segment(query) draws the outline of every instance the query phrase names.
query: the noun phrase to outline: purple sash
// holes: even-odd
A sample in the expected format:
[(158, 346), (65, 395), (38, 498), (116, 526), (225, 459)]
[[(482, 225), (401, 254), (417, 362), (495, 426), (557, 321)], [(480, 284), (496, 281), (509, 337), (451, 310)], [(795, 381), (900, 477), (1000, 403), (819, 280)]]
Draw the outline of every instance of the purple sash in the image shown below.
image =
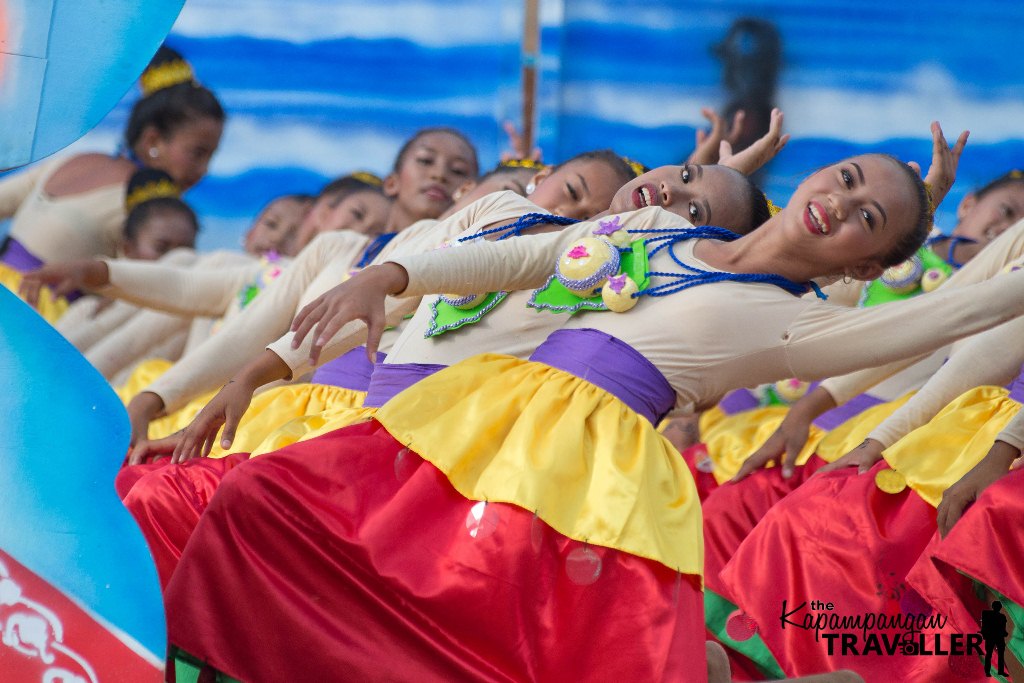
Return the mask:
[[(370, 377), (374, 367), (366, 356), (366, 346), (359, 346), (316, 369), (311, 379), (312, 383), (334, 386), (357, 391), (366, 391), (370, 383)], [(377, 359), (379, 363), (386, 357), (384, 353), (378, 352)]]
[(739, 389), (730, 392), (718, 403), (718, 407), (727, 415), (733, 415), (745, 411), (754, 409), (760, 407), (760, 403), (757, 397), (748, 389)]
[(44, 262), (30, 252), (17, 240), (11, 237), (7, 237), (3, 242), (3, 246), (0, 249), (0, 262), (1, 262), (22, 273), (33, 271), (44, 265)]
[(443, 365), (427, 364), (398, 364), (379, 363), (374, 366), (364, 402), (364, 407), (378, 408), (399, 393), (419, 381), (447, 367)]
[(878, 404), (883, 403), (882, 400), (869, 394), (860, 394), (843, 404), (824, 413), (814, 420), (813, 424), (825, 430), (832, 430), (847, 420)]
[(536, 350), (529, 359), (570, 373), (614, 395), (655, 425), (675, 405), (675, 393), (666, 379), (654, 365), (628, 344), (608, 334), (592, 329), (564, 329), (553, 332)]
[(1019, 403), (1024, 404), (1024, 366), (1022, 366), (1021, 372), (1008, 387), (1010, 392), (1009, 397)]

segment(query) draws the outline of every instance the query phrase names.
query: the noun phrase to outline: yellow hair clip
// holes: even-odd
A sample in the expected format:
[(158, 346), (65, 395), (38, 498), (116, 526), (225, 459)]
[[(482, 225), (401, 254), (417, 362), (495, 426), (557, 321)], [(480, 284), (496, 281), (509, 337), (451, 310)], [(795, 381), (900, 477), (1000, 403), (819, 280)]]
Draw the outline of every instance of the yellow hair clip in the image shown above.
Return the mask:
[(349, 177), (369, 185), (376, 187), (381, 187), (383, 183), (383, 179), (372, 173), (364, 171), (358, 171), (351, 174)]
[(192, 82), (194, 78), (194, 73), (190, 65), (182, 59), (169, 61), (148, 69), (141, 75), (140, 82), (143, 96), (147, 97), (160, 90), (182, 83)]
[(765, 195), (765, 199), (768, 208), (769, 216), (774, 216), (781, 212), (782, 208), (775, 204)]
[(622, 160), (629, 166), (634, 173), (636, 177), (643, 175), (646, 171), (644, 165), (627, 157), (621, 156)]
[(1020, 170), (1014, 169), (1009, 172), (1008, 175), (1010, 178), (1017, 179), (1024, 178), (1024, 173)]
[(504, 168), (524, 168), (534, 170), (541, 170), (546, 167), (543, 163), (533, 159), (525, 158), (527, 159), (511, 159), (500, 162), (499, 167)]
[(180, 198), (181, 191), (179, 187), (171, 181), (166, 179), (162, 179), (154, 182), (147, 183), (136, 188), (127, 196), (125, 202), (127, 211), (131, 211), (141, 204), (154, 199), (163, 198)]

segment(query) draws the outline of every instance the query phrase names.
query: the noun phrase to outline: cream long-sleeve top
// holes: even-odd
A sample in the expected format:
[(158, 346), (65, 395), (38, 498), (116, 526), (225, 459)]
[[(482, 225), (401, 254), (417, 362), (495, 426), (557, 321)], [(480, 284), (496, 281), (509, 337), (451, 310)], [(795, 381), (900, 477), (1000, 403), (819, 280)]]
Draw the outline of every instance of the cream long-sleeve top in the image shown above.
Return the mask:
[[(511, 222), (525, 214), (534, 213), (547, 213), (541, 207), (513, 192), (503, 191), (486, 195), (443, 221), (426, 224), (416, 224), (401, 233), (400, 238), (410, 231), (417, 230), (392, 249), (393, 241), (372, 263), (379, 264), (401, 255), (450, 250), (437, 248), (449, 243), (457, 243), (458, 237), (474, 234), (492, 225)], [(285, 335), (267, 346), (289, 366), (293, 377), (301, 376), (313, 369), (309, 357), (314, 334), (308, 335), (301, 346), (295, 350), (291, 346), (294, 335), (288, 331)], [(353, 323), (343, 327), (322, 350), (319, 360), (324, 363), (365, 342), (366, 332), (363, 323)], [(404, 318), (417, 310), (419, 299), (407, 298), (389, 298), (386, 303), (386, 318), (389, 326), (399, 325)], [(307, 298), (309, 302), (342, 280), (334, 279)], [(386, 346), (404, 334), (382, 341), (380, 350), (388, 352), (389, 360), (396, 349)], [(423, 319), (416, 320), (415, 316), (402, 327), (412, 324), (419, 326)], [(441, 362), (445, 361), (419, 360), (403, 362)]]
[[(677, 411), (694, 412), (712, 407), (729, 390), (793, 377), (815, 380), (928, 352), (959, 338), (995, 326), (1024, 312), (1024, 270), (987, 282), (866, 309), (851, 309), (798, 298), (771, 284), (726, 281), (698, 286), (664, 297), (642, 297), (629, 313), (586, 313), (566, 318), (564, 328), (596, 328), (631, 345), (658, 367), (677, 393)], [(593, 224), (582, 224), (560, 232), (393, 259), (409, 273), (409, 284), (402, 297), (543, 287), (562, 251), (576, 239), (591, 232)], [(676, 255), (684, 262), (707, 271), (718, 271), (693, 255), (696, 239), (676, 245)], [(650, 271), (678, 271), (669, 254), (662, 250), (651, 260)], [(920, 322), (910, 334), (905, 323), (909, 318)], [(661, 212), (659, 206), (640, 211)]]
[[(96, 311), (103, 301), (99, 297), (90, 296), (82, 298), (70, 305), (67, 311), (56, 323), (55, 329), (84, 354), (108, 335), (119, 329), (141, 311), (140, 307), (124, 301), (115, 301), (106, 305), (102, 310)], [(157, 261), (144, 263), (158, 263), (164, 266), (189, 267), (201, 257), (191, 248), (178, 248), (167, 253)]]
[(1020, 410), (997, 436), (996, 440), (1003, 441), (1013, 446), (1019, 450), (1024, 451), (1024, 410)]
[[(225, 318), (216, 333), (193, 348), (146, 390), (159, 396), (163, 400), (167, 413), (175, 410), (197, 396), (219, 387), (270, 342), (286, 331), (305, 290), (313, 284), (320, 274), (329, 272), (340, 281), (362, 256), (369, 240), (366, 236), (346, 231), (319, 234), (254, 301), (235, 315)], [(218, 305), (226, 309), (236, 297), (240, 286), (251, 281), (264, 268), (260, 263), (247, 271), (247, 277), (226, 285), (219, 281), (217, 293)]]
[[(113, 305), (131, 308), (134, 313), (115, 329), (111, 329), (85, 352), (86, 359), (108, 380), (141, 361), (150, 358), (162, 358), (176, 360), (189, 349), (188, 342), (196, 344), (211, 333), (213, 322), (212, 317), (169, 313), (158, 310), (144, 309), (119, 300)], [(224, 269), (238, 269), (241, 273), (261, 264), (259, 259), (246, 253), (224, 250), (220, 250), (195, 256), (189, 270), (220, 273)], [(243, 284), (236, 289), (231, 303), (227, 306), (223, 315), (231, 315)], [(223, 304), (221, 293), (206, 292), (208, 296)], [(156, 281), (140, 288), (145, 290), (160, 289)], [(169, 344), (167, 340), (179, 338), (181, 343)], [(286, 268), (287, 262), (283, 261), (279, 265)]]
[[(533, 290), (509, 291), (506, 298), (476, 323), (432, 337), (426, 337), (434, 316), (433, 306), (439, 297), (422, 297), (413, 317), (407, 323), (400, 337), (394, 343), (384, 363), (421, 363), (443, 365), (451, 365), (479, 353), (499, 353), (525, 359), (553, 332), (565, 324), (568, 316), (550, 311), (541, 311), (527, 306)], [(619, 222), (625, 229), (642, 231), (679, 226), (681, 218), (667, 212), (636, 211), (618, 215)], [(458, 238), (470, 237), (473, 233), (468, 231)], [(593, 229), (600, 222), (590, 222), (589, 229)], [(576, 232), (587, 229), (573, 227)]]
[(888, 447), (930, 420), (951, 401), (970, 389), (983, 385), (1007, 385), (1018, 375), (1024, 362), (1024, 346), (1020, 345), (1024, 337), (1024, 317), (1020, 317), (972, 337), (964, 343), (958, 345), (948, 360), (924, 385), (915, 395), (869, 433), (867, 438), (873, 439)]
[[(287, 347), (274, 352), (288, 360), (293, 379), (303, 377), (312, 369), (307, 358), (298, 359), (290, 346), (289, 326), (302, 307), (347, 278), (361, 259), (366, 243), (355, 254), (348, 246), (351, 241), (344, 232), (321, 234), (297, 257), (294, 263), (239, 315), (225, 322), (216, 334), (192, 350), (147, 389), (161, 398), (167, 412), (175, 410), (193, 398), (221, 386), (254, 357), (277, 340)], [(444, 222), (447, 228), (436, 221), (420, 221), (402, 231), (385, 246), (374, 261), (396, 254), (411, 253), (434, 248), (447, 238), (460, 232), (485, 213), (514, 213), (510, 197), (486, 197)], [(391, 324), (398, 325), (415, 306), (404, 305)], [(382, 341), (382, 350), (387, 351), (389, 342), (398, 336), (392, 331)], [(353, 341), (349, 349), (363, 342)], [(335, 356), (326, 355), (325, 362)]]
[[(934, 358), (929, 359), (927, 353), (900, 359), (892, 363), (884, 364), (846, 375), (829, 378), (821, 383), (821, 387), (831, 395), (839, 406), (854, 397), (869, 390), (877, 384), (906, 370), (903, 392), (919, 388), (937, 366)], [(948, 281), (937, 290), (921, 297), (927, 297), (956, 288), (978, 283), (992, 278), (1008, 267), (1024, 264), (1024, 221), (1019, 221), (985, 247), (982, 251), (950, 277)], [(911, 366), (922, 362), (928, 366), (929, 370), (917, 373)], [(949, 356), (954, 350), (950, 347), (939, 353), (940, 359)], [(909, 318), (901, 324), (912, 329), (915, 321)]]
[(0, 183), (0, 218), (12, 218), (9, 236), (18, 240), (30, 253), (45, 262), (100, 256), (115, 256), (122, 237), (126, 213), (124, 204), (125, 184), (109, 185), (70, 195), (54, 197), (45, 192), (44, 187), (51, 176), (68, 159), (64, 158), (41, 163), (3, 179)]

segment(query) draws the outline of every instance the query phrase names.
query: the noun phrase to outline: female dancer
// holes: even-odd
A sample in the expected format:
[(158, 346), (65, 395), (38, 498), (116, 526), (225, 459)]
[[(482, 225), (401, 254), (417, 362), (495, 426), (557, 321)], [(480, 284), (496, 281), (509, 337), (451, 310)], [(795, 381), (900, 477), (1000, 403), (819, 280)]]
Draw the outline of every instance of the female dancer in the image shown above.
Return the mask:
[[(651, 256), (652, 282), (683, 290), (663, 298), (645, 296), (624, 316), (605, 313), (573, 317), (528, 361), (484, 355), (438, 372), (387, 402), (374, 420), (248, 461), (228, 475), (198, 527), (168, 587), (172, 640), (233, 675), (255, 680), (329, 669), (357, 674), (381, 670), (360, 654), (362, 635), (402, 652), (390, 674), (425, 679), (478, 677), (504, 679), (557, 676), (671, 678), (704, 658), (692, 635), (703, 631), (699, 586), (701, 568), (699, 512), (691, 479), (651, 423), (675, 404), (688, 409), (712, 403), (724, 391), (757, 378), (774, 379), (797, 371), (810, 377), (875, 361), (879, 353), (838, 320), (866, 329), (929, 307), (918, 300), (871, 311), (848, 311), (796, 298), (777, 285), (845, 271), (868, 278), (912, 252), (924, 238), (929, 214), (921, 181), (907, 167), (887, 157), (871, 155), (824, 169), (799, 187), (790, 205), (761, 229), (729, 243), (705, 238)], [(349, 319), (366, 319), (371, 352), (382, 330), (385, 295), (545, 286), (557, 257), (581, 258), (578, 241), (596, 228), (587, 224), (556, 233), (403, 258), (364, 272), (306, 309), (299, 322), (300, 336), (317, 324), (317, 346)], [(280, 642), (256, 653), (234, 629), (228, 644), (223, 626), (237, 599), (220, 573), (228, 566), (246, 566), (245, 592), (261, 601), (261, 615), (301, 636), (306, 657), (283, 657), (290, 646)], [(956, 321), (971, 330), (994, 323), (1024, 282), (1010, 274), (1003, 286), (981, 285), (993, 313)], [(276, 556), (299, 568), (283, 597)], [(285, 511), (289, 499), (316, 510), (315, 519)], [(956, 292), (934, 298), (944, 311), (966, 295)], [(356, 635), (327, 614), (344, 614), (361, 628)], [(282, 551), (265, 553), (252, 545), (255, 538)], [(402, 525), (402, 551), (388, 541)], [(267, 510), (273, 498), (287, 522)], [(279, 530), (270, 535), (256, 529), (269, 522)], [(679, 267), (704, 271), (686, 280)], [(230, 550), (219, 538), (230, 526)], [(320, 481), (319, 492), (298, 489)], [(935, 321), (936, 334), (953, 336)], [(787, 280), (765, 277), (777, 269)]]
[[(908, 614), (912, 616), (929, 613), (915, 591), (907, 589), (908, 573), (936, 531), (936, 506), (949, 486), (981, 459), (992, 438), (1020, 408), (1005, 390), (987, 387), (966, 391), (979, 384), (1005, 384), (1017, 376), (1024, 356), (1011, 349), (1024, 327), (1024, 319), (1018, 318), (964, 342), (925, 386), (878, 426), (861, 446), (826, 466), (770, 510), (737, 549), (719, 577), (727, 596), (743, 611), (734, 618), (757, 624), (758, 633), (787, 672), (814, 671), (826, 666), (848, 666), (869, 678), (895, 666), (914, 666), (907, 673), (930, 680), (955, 676), (954, 672), (971, 663), (958, 657), (913, 658), (830, 652), (793, 629), (779, 629), (771, 618), (774, 600), (784, 591), (793, 605), (808, 595), (830, 595), (842, 613)], [(774, 568), (770, 579), (750, 568), (753, 560)], [(961, 633), (973, 632), (961, 615), (956, 624)], [(927, 637), (947, 638), (952, 632), (933, 629)], [(878, 628), (873, 637), (900, 635)], [(857, 548), (849, 547), (851, 530), (856, 530)], [(813, 519), (805, 512), (814, 509)]]
[(115, 257), (125, 216), (123, 201), (127, 181), (140, 166), (165, 171), (183, 191), (192, 187), (205, 175), (208, 164), (219, 143), (225, 116), (214, 94), (194, 81), (191, 71), (175, 51), (162, 47), (142, 77), (143, 82), (160, 82), (160, 87), (148, 93), (134, 105), (125, 132), (126, 155), (114, 157), (100, 154), (84, 154), (63, 160), (41, 164), (0, 183), (0, 216), (14, 220), (1, 252), (3, 264), (25, 273), (47, 262), (104, 255)]

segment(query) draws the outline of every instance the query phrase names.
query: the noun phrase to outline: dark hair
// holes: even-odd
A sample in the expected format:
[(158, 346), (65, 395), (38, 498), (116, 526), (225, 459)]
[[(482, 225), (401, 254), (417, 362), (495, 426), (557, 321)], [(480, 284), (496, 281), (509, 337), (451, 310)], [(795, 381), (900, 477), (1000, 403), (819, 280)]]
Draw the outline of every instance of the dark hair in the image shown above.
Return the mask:
[(340, 177), (326, 184), (315, 199), (325, 198), (331, 207), (335, 207), (347, 197), (358, 192), (370, 191), (382, 194), (382, 189), (380, 185), (367, 180), (364, 176), (369, 174), (356, 173)]
[(126, 241), (133, 241), (151, 217), (158, 213), (179, 212), (190, 222), (195, 233), (199, 232), (199, 224), (195, 213), (180, 197), (180, 190), (174, 183), (170, 176), (164, 172), (154, 169), (141, 169), (133, 174), (128, 183), (126, 190), (126, 206), (128, 213), (123, 229), (123, 234)]
[(1014, 169), (999, 177), (989, 182), (973, 192), (976, 199), (980, 199), (987, 194), (995, 190), (1013, 183), (1019, 183), (1024, 184), (1024, 174), (1019, 170)]
[(880, 259), (880, 265), (885, 268), (891, 267), (909, 259), (924, 243), (927, 238), (932, 226), (933, 213), (928, 193), (921, 177), (913, 168), (894, 156), (883, 153), (877, 153), (868, 156), (876, 156), (884, 158), (890, 161), (900, 169), (911, 184), (912, 192), (917, 202), (917, 212), (912, 225), (897, 241), (887, 254), (883, 255)]
[(620, 187), (638, 176), (636, 172), (625, 159), (610, 149), (603, 149), (580, 153), (557, 165), (551, 170), (555, 172), (571, 162), (590, 160), (605, 163), (618, 177), (620, 181)]
[(304, 193), (291, 193), (289, 194), (282, 195), (271, 201), (275, 201), (281, 199), (290, 200), (302, 203), (311, 203), (317, 199), (315, 195)]
[(749, 211), (750, 217), (749, 223), (742, 226), (733, 226), (729, 229), (741, 235), (745, 235), (755, 230), (765, 223), (771, 216), (768, 199), (764, 192), (747, 176), (737, 170), (727, 166), (720, 166), (733, 172), (743, 179), (746, 196), (744, 201)]
[[(226, 116), (221, 104), (212, 92), (194, 80), (191, 79), (154, 90), (137, 101), (133, 107), (125, 131), (125, 140), (130, 150), (137, 143), (146, 126), (153, 126), (163, 137), (168, 137), (184, 124), (209, 117), (223, 123)], [(180, 54), (166, 46), (162, 45), (142, 76), (143, 81), (156, 70), (175, 62), (185, 63)]]
[(522, 172), (534, 174), (540, 171), (544, 166), (540, 165), (533, 167), (521, 165), (510, 165), (503, 163), (499, 163), (496, 167), (480, 176), (478, 183), (503, 175), (510, 175)]
[(479, 163), (475, 146), (464, 133), (455, 128), (446, 126), (435, 126), (420, 129), (402, 145), (395, 159), (393, 170), (394, 173), (398, 173), (407, 155), (414, 144), (426, 135), (439, 133), (454, 136), (463, 142), (471, 150), (471, 159), (473, 167), (470, 175), (475, 177), (479, 172)]

